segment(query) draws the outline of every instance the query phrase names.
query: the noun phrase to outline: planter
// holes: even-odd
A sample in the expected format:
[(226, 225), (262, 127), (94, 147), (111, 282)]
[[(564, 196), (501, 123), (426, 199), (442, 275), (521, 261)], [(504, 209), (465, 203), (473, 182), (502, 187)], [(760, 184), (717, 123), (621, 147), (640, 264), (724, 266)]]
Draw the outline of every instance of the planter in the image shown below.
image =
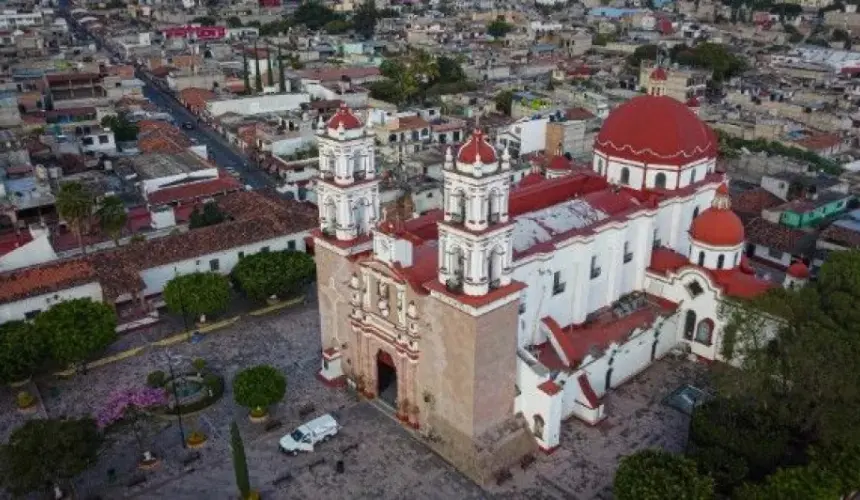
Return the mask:
[(268, 412), (262, 409), (253, 409), (249, 414), (249, 420), (253, 423), (264, 423), (268, 421), (269, 417)]
[(11, 388), (15, 389), (23, 387), (27, 385), (31, 382), (31, 378), (27, 377), (26, 379), (18, 380), (20, 381), (10, 382), (9, 385)]
[(37, 402), (34, 396), (27, 391), (23, 391), (17, 394), (16, 401), (16, 405), (20, 413), (25, 414), (31, 414), (35, 412), (37, 408)]
[(204, 446), (207, 440), (206, 435), (200, 432), (192, 432), (190, 436), (186, 440), (186, 444), (188, 448), (193, 449), (198, 449)]
[(145, 470), (149, 470), (153, 469), (161, 463), (151, 452), (147, 451), (143, 453), (143, 457), (138, 464), (138, 468)]

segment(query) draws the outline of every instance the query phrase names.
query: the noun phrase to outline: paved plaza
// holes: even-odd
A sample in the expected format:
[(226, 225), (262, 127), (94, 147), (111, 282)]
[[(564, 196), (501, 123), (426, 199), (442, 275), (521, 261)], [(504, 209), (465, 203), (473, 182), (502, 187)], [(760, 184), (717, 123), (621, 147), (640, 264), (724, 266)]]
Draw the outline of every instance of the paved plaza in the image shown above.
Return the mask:
[[(37, 383), (49, 417), (92, 415), (114, 390), (141, 386), (152, 370), (168, 371), (169, 361), (179, 370), (189, 370), (191, 359), (202, 358), (228, 381), (224, 397), (212, 407), (183, 419), (185, 433), (198, 428), (210, 437), (197, 458), (191, 461), (192, 451), (181, 449), (178, 421), (170, 419), (155, 419), (148, 424), (147, 447), (163, 460), (157, 469), (146, 473), (136, 470), (137, 446), (131, 432), (112, 437), (100, 462), (76, 481), (79, 498), (198, 499), (235, 499), (235, 484), (229, 445), (229, 427), (232, 420), (238, 421), (245, 443), (253, 485), (267, 498), (286, 499), (296, 498), (455, 499), (487, 498), (570, 499), (607, 498), (618, 458), (640, 448), (659, 447), (680, 451), (685, 443), (688, 417), (661, 404), (662, 398), (683, 383), (697, 380), (703, 369), (687, 361), (664, 359), (606, 397), (608, 419), (592, 428), (575, 419), (564, 423), (561, 447), (550, 455), (541, 454), (528, 470), (514, 469), (510, 481), (481, 490), (422, 444), (421, 437), (400, 425), (371, 402), (362, 401), (344, 390), (328, 389), (314, 377), (319, 365), (319, 316), (313, 303), (258, 317), (249, 316), (195, 344), (185, 342), (101, 367), (64, 381), (48, 377)], [(286, 399), (272, 410), (272, 418), (282, 422), (283, 427), (267, 432), (262, 425), (249, 423), (246, 410), (234, 404), (229, 382), (238, 370), (258, 364), (271, 364), (284, 372), (288, 381)], [(344, 427), (338, 436), (314, 452), (293, 457), (278, 453), (277, 442), (282, 435), (309, 418), (328, 412), (333, 412)], [(25, 420), (9, 404), (0, 410), (0, 437), (4, 438)], [(3, 388), (5, 401), (13, 401), (11, 391)], [(335, 467), (341, 459), (345, 468), (340, 474)], [(130, 335), (151, 336), (154, 332), (137, 332)]]

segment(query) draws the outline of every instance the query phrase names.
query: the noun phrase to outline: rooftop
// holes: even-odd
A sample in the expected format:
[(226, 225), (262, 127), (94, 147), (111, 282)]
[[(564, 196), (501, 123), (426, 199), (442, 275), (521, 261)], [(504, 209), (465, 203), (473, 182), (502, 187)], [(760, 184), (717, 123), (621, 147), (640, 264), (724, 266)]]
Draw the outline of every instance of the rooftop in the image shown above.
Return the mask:
[(214, 168), (212, 165), (202, 159), (194, 153), (190, 152), (184, 152), (177, 154), (146, 154), (133, 157), (128, 159), (134, 171), (143, 179), (153, 179), (197, 172), (203, 170)]
[(575, 199), (543, 209), (518, 216), (515, 220), (515, 227), (513, 235), (513, 248), (516, 253), (524, 252), (537, 244), (551, 241), (554, 236), (565, 233), (573, 229), (578, 229), (595, 223), (606, 218), (607, 214), (591, 206), (587, 201), (580, 199)]

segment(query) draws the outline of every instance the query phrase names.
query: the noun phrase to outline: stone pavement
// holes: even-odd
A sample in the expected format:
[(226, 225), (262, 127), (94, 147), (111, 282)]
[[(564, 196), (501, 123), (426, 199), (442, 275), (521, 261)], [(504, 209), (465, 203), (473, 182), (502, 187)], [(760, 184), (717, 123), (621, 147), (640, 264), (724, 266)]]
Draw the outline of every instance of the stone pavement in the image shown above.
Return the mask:
[[(135, 467), (139, 451), (131, 432), (114, 436), (98, 464), (75, 481), (80, 499), (99, 494), (102, 498), (233, 499), (235, 488), (229, 444), (229, 425), (234, 419), (239, 423), (246, 445), (254, 486), (269, 498), (302, 498), (459, 499), (484, 498), (544, 500), (606, 498), (619, 457), (652, 445), (680, 451), (686, 440), (688, 417), (661, 404), (663, 397), (683, 383), (700, 378), (703, 368), (686, 361), (664, 359), (606, 397), (608, 419), (595, 428), (573, 419), (563, 424), (561, 448), (551, 455), (539, 455), (529, 470), (513, 469), (511, 481), (481, 490), (424, 446), (419, 436), (407, 430), (367, 402), (362, 402), (345, 391), (326, 388), (314, 377), (320, 365), (319, 318), (315, 303), (257, 317), (245, 316), (235, 324), (208, 336), (200, 344), (180, 343), (166, 349), (155, 349), (63, 381), (48, 377), (38, 383), (48, 414), (53, 417), (94, 414), (112, 391), (143, 385), (147, 374), (156, 369), (167, 371), (169, 359), (179, 371), (190, 369), (190, 361), (200, 356), (227, 379), (227, 390), (221, 401), (197, 414), (183, 419), (186, 434), (198, 428), (210, 436), (197, 461), (183, 463), (189, 452), (181, 448), (177, 420), (156, 419), (150, 424), (145, 447), (163, 459), (159, 468), (145, 474), (145, 483), (128, 488), (129, 480), (140, 474)], [(272, 409), (272, 418), (283, 421), (283, 428), (269, 432), (247, 420), (246, 410), (235, 405), (229, 383), (238, 370), (257, 364), (269, 364), (283, 371), (287, 379), (286, 400)], [(344, 426), (341, 434), (314, 453), (294, 457), (282, 456), (277, 450), (277, 439), (303, 421), (326, 412), (333, 412)], [(0, 431), (8, 432), (24, 420), (14, 411), (14, 403), (0, 408)], [(344, 459), (345, 473), (335, 473), (336, 460)], [(307, 405), (314, 408), (307, 416), (299, 414)], [(116, 478), (109, 482), (109, 470), (113, 468)], [(291, 479), (274, 483), (288, 473)]]

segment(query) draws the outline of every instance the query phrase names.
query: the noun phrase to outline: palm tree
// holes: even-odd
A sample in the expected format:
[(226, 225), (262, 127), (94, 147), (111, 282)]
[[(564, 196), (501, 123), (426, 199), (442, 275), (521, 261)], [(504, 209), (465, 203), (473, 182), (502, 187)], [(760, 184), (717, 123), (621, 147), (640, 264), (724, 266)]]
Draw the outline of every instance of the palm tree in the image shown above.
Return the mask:
[(94, 202), (94, 198), (87, 188), (82, 184), (78, 182), (69, 182), (61, 185), (55, 204), (60, 216), (76, 234), (82, 253), (86, 254), (86, 250), (82, 238), (84, 227), (88, 225), (92, 213)]
[(103, 200), (97, 212), (101, 229), (113, 239), (115, 246), (119, 246), (119, 239), (126, 224), (128, 219), (124, 204), (120, 198), (116, 196), (106, 196)]

